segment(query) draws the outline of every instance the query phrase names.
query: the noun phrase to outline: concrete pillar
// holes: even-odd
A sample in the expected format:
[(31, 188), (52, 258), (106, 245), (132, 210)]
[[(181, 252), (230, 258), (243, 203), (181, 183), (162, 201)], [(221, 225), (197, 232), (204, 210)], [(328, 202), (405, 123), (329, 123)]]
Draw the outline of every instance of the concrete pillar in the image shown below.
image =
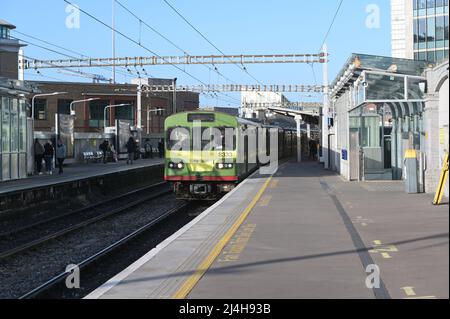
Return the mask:
[(438, 184), (441, 168), (440, 170), (439, 146), (439, 125), (436, 124), (439, 123), (439, 94), (427, 94), (423, 116), (424, 118), (424, 128), (425, 136), (424, 149), (426, 156), (425, 185), (425, 191), (428, 193), (434, 193)]
[(142, 84), (140, 81), (137, 88), (137, 113), (136, 126), (139, 132), (142, 128)]
[(329, 168), (329, 161), (328, 156), (329, 150), (328, 139), (329, 131), (328, 127), (329, 107), (329, 94), (328, 71), (328, 49), (327, 44), (324, 44), (322, 51), (325, 55), (325, 63), (323, 63), (323, 84), (324, 88), (323, 101), (323, 112), (322, 121), (322, 144), (321, 142), (322, 150), (322, 155), (321, 160), (324, 164), (324, 168), (327, 169)]
[(295, 117), (296, 124), (297, 128), (297, 160), (299, 163), (302, 162), (302, 150), (301, 133), (301, 129), (302, 115), (301, 117), (300, 115)]

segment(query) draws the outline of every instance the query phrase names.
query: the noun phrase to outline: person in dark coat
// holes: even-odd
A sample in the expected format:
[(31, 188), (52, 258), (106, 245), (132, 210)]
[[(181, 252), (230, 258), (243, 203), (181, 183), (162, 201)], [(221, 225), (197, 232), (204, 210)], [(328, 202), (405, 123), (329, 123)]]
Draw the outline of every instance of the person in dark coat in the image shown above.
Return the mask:
[(136, 143), (133, 137), (130, 137), (126, 145), (128, 156), (127, 161), (127, 165), (129, 164), (133, 164), (133, 162), (136, 150)]
[(145, 158), (153, 158), (153, 150), (152, 145), (150, 141), (150, 139), (146, 139), (145, 146), (144, 144), (145, 154)]
[(162, 158), (164, 157), (164, 142), (162, 138), (158, 143), (158, 145), (159, 157)]
[(309, 143), (310, 159), (315, 160), (316, 160), (317, 154), (317, 144), (315, 140), (310, 140)]
[(54, 148), (50, 142), (47, 142), (44, 146), (44, 156), (45, 166), (47, 174), (52, 175), (52, 170), (54, 154)]
[(42, 163), (44, 155), (44, 148), (37, 138), (35, 141), (34, 148), (35, 162), (36, 166), (36, 170), (37, 174), (42, 175)]
[(108, 150), (109, 146), (109, 142), (108, 140), (104, 140), (103, 143), (101, 143), (99, 147), (100, 151), (102, 151), (103, 157), (103, 163), (106, 164), (107, 162)]

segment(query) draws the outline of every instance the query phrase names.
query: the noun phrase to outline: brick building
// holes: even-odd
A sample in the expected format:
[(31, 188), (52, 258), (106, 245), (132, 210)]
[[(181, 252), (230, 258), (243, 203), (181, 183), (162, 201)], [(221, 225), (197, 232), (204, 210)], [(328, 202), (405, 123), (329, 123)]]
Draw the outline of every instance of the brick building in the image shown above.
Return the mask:
[[(39, 88), (42, 93), (67, 92), (66, 94), (35, 99), (35, 130), (43, 132), (55, 132), (55, 114), (70, 114), (70, 104), (74, 101), (94, 98), (98, 100), (73, 105), (76, 117), (74, 131), (81, 133), (98, 133), (103, 132), (104, 122), (104, 110), (107, 105), (130, 104), (130, 106), (111, 108), (107, 113), (107, 126), (114, 126), (116, 119), (131, 121), (132, 126), (136, 126), (137, 112), (137, 86), (133, 84), (108, 84), (61, 82), (51, 82), (31, 81), (33, 85)], [(142, 94), (142, 124), (142, 135), (162, 135), (165, 118), (173, 113), (173, 92), (165, 92), (164, 93)], [(198, 109), (199, 105), (199, 94), (192, 92), (176, 92), (177, 112), (188, 111)], [(157, 108), (165, 111), (154, 112)], [(29, 96), (31, 102), (32, 95)]]

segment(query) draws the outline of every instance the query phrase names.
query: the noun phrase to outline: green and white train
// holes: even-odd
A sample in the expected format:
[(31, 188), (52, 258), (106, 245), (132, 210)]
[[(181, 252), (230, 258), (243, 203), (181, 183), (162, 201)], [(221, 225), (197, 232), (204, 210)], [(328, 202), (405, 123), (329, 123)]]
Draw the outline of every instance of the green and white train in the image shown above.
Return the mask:
[[(291, 156), (297, 153), (297, 139), (295, 131), (271, 127), (219, 112), (196, 111), (192, 112), (178, 113), (167, 118), (165, 122), (165, 180), (172, 183), (174, 191), (178, 199), (189, 200), (213, 200), (230, 191), (239, 183), (261, 166), (257, 153), (261, 151), (268, 156), (272, 155), (279, 159)], [(258, 142), (252, 144), (251, 138), (242, 132), (255, 132), (259, 130), (264, 131), (266, 141), (264, 150), (257, 149)], [(273, 147), (268, 128), (278, 133), (278, 147)], [(229, 131), (235, 132), (230, 139)], [(212, 132), (221, 132), (218, 134), (209, 134)]]

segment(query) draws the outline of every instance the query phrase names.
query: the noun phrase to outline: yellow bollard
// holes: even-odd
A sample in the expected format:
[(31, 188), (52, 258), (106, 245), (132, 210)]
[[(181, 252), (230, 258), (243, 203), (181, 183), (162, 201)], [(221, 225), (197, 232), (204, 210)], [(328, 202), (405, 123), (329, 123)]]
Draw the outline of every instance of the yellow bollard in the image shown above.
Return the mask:
[(446, 182), (448, 178), (449, 160), (449, 155), (447, 151), (445, 158), (441, 174), (439, 183), (433, 203), (433, 205), (440, 205), (440, 204), (442, 200), (445, 189)]

